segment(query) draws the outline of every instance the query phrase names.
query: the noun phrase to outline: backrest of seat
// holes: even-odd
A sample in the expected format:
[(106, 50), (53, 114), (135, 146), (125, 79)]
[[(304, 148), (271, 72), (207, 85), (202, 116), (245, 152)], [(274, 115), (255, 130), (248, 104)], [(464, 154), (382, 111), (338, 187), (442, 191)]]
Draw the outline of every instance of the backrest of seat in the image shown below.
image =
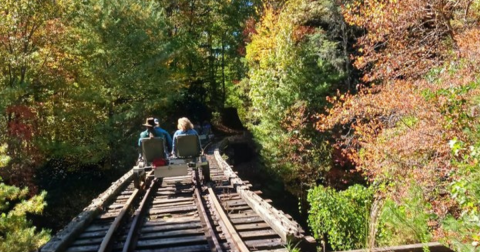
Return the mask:
[(153, 162), (153, 160), (161, 158), (166, 158), (165, 153), (165, 143), (163, 138), (159, 137), (154, 137), (156, 138), (148, 138), (142, 139), (142, 149), (143, 157), (147, 163), (149, 163)]
[(180, 135), (175, 138), (176, 154), (175, 152), (176, 156), (181, 158), (184, 157), (196, 157), (200, 156), (201, 152), (198, 136), (196, 135)]

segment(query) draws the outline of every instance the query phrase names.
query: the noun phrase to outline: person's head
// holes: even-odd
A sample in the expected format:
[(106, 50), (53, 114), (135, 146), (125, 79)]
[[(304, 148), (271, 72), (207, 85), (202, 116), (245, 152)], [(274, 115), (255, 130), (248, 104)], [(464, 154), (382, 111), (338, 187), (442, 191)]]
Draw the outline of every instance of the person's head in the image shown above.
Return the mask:
[(178, 119), (178, 123), (177, 128), (180, 130), (187, 131), (185, 130), (193, 129), (193, 126), (189, 119), (185, 117), (183, 117)]
[(159, 121), (156, 117), (154, 120), (155, 125), (159, 127), (160, 126)]
[(146, 119), (146, 123), (144, 124), (142, 125), (148, 128), (147, 129), (153, 128), (155, 125), (154, 118), (152, 117), (150, 117)]

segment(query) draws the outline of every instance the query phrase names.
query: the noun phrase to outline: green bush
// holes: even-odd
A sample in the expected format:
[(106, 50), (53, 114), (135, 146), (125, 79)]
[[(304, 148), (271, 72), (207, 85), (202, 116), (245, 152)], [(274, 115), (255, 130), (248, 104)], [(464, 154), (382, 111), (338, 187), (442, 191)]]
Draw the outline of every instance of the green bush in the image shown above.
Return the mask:
[(359, 185), (350, 186), (347, 190), (338, 192), (331, 188), (326, 188), (320, 185), (309, 191), (308, 196), (308, 201), (311, 206), (309, 213), (308, 222), (316, 239), (323, 239), (326, 235), (329, 245), (335, 250), (344, 250), (364, 248), (367, 242), (369, 213), (373, 199), (372, 189)]

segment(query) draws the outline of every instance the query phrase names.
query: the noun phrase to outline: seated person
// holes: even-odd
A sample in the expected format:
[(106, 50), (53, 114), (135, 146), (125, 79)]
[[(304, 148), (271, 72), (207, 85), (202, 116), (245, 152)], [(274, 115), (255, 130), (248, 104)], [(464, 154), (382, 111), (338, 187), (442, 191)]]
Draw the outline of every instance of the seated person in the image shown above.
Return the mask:
[[(138, 140), (138, 146), (141, 147), (142, 139), (146, 138), (161, 137), (165, 139), (165, 136), (160, 131), (155, 128), (155, 125), (154, 118), (152, 117), (146, 119), (146, 123), (142, 125), (145, 126), (147, 128), (146, 130), (140, 133), (140, 136)], [(140, 157), (141, 155), (141, 148), (139, 148), (140, 152)], [(168, 157), (168, 153), (167, 150), (165, 150), (167, 155)]]
[(156, 131), (163, 135), (165, 137), (163, 137), (166, 141), (168, 150), (171, 151), (172, 149), (172, 139), (169, 133), (165, 130), (160, 127), (159, 121), (156, 117), (154, 120), (156, 126), (154, 127)]
[[(173, 138), (172, 151), (172, 155), (176, 156), (175, 155), (176, 151), (175, 140), (178, 136), (183, 135), (196, 135), (198, 138), (198, 133), (193, 129), (193, 125), (188, 118), (184, 117), (183, 117), (179, 119), (178, 120), (178, 124), (177, 126), (178, 130), (174, 133)], [(199, 139), (198, 141), (200, 150), (201, 150), (200, 141)]]

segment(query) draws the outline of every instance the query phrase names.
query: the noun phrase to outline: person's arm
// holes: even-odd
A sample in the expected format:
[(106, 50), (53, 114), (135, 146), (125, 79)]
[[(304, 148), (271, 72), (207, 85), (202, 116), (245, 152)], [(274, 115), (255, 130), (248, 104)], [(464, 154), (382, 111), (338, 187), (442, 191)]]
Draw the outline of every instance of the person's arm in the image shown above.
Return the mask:
[(137, 147), (139, 159), (140, 157), (141, 159), (142, 155), (141, 140), (143, 139), (145, 134), (143, 133), (145, 132), (141, 132), (138, 140), (138, 147)]
[(140, 136), (138, 140), (138, 145), (140, 148), (141, 144), (141, 140), (147, 136), (145, 135), (147, 135), (145, 131), (144, 131), (140, 133)]
[(175, 155), (175, 139), (177, 136), (178, 131), (176, 131), (173, 136), (172, 143), (172, 152), (171, 150), (172, 155)]
[(161, 130), (163, 135), (164, 135), (168, 145), (167, 147), (171, 150), (172, 150), (172, 137), (170, 135), (166, 130), (162, 129)]
[(173, 141), (172, 143), (172, 138), (168, 132), (166, 131), (165, 130), (165, 134), (167, 141), (169, 149), (173, 150), (173, 145), (172, 147)]

